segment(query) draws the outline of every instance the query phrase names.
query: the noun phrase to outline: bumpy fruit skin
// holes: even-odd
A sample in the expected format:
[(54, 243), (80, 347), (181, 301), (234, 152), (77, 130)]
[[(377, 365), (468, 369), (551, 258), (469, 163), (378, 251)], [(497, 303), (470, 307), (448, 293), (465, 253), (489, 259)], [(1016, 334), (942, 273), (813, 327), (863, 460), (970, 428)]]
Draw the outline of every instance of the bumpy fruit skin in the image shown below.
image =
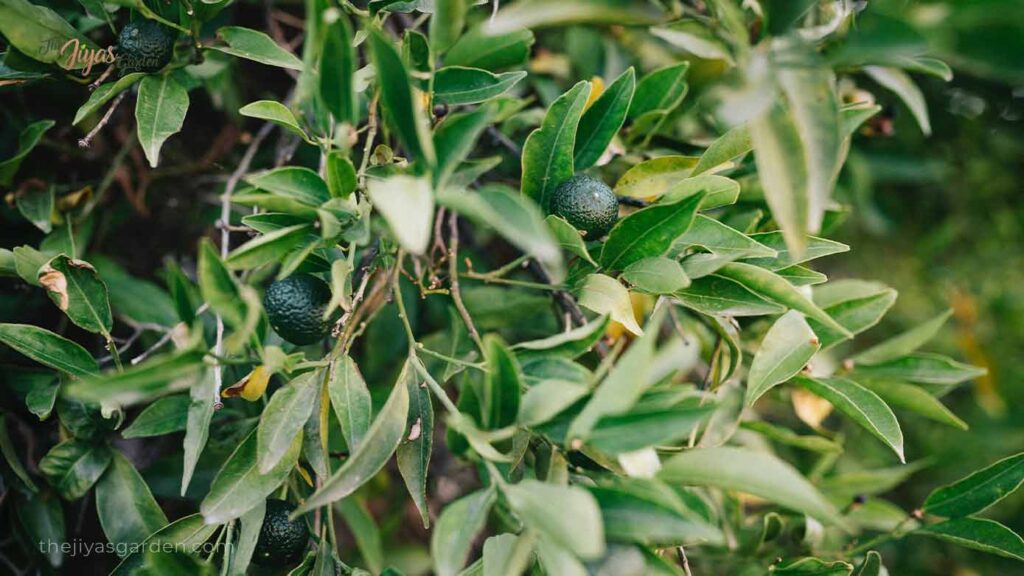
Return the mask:
[(173, 55), (173, 48), (177, 33), (173, 30), (159, 23), (148, 20), (138, 20), (125, 25), (122, 29), (118, 38), (116, 59), (117, 67), (122, 75), (137, 72), (150, 73), (159, 71), (169, 63)]
[(267, 567), (283, 567), (292, 566), (301, 560), (307, 546), (309, 535), (305, 522), (300, 518), (293, 521), (288, 521), (288, 515), (294, 510), (294, 506), (283, 500), (271, 499), (266, 501), (266, 511), (255, 548), (252, 560), (257, 564)]
[(264, 298), (264, 305), (271, 327), (284, 339), (296, 345), (307, 345), (317, 342), (327, 334), (330, 322), (323, 320), (323, 313), (331, 297), (330, 287), (322, 280), (309, 274), (294, 274), (284, 279), (274, 282), (267, 288)]
[(587, 175), (576, 175), (559, 185), (552, 196), (550, 209), (552, 213), (562, 217), (584, 234), (588, 240), (596, 240), (608, 233), (615, 224), (618, 216), (618, 201), (613, 191), (603, 182)]

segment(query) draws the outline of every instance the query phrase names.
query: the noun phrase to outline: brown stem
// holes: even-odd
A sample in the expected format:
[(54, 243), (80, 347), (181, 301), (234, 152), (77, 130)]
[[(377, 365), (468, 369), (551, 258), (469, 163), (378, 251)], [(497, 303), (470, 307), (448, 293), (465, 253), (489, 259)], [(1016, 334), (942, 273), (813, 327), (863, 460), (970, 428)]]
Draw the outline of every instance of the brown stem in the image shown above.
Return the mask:
[(448, 223), (449, 231), (449, 275), (451, 296), (459, 313), (478, 349), (483, 353), (485, 349), (479, 334), (464, 304), (461, 294), (459, 281), (458, 262), (459, 234), (457, 220), (457, 215), (453, 212), (449, 217)]

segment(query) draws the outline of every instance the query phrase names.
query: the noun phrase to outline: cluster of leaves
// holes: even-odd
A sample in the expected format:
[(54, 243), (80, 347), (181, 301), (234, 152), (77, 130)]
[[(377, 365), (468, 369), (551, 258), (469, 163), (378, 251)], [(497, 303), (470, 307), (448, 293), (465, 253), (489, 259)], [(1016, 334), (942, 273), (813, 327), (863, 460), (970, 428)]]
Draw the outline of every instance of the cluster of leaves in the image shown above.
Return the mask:
[[(169, 261), (162, 286), (127, 275), (115, 262), (88, 250), (95, 201), (56, 196), (54, 186), (20, 187), (11, 199), (19, 212), (46, 235), (39, 245), (0, 250), (0, 272), (43, 289), (68, 320), (108, 349), (105, 355), (46, 327), (0, 323), (0, 342), (42, 367), (12, 369), (9, 387), (40, 420), (56, 414), (62, 439), (28, 470), (5, 424), (0, 439), (20, 533), (30, 543), (65, 541), (64, 505), (94, 491), (100, 526), (121, 557), (117, 573), (246, 572), (269, 496), (288, 497), (316, 540), (293, 573), (580, 574), (680, 574), (700, 567), (731, 574), (859, 574), (884, 574), (878, 546), (907, 535), (927, 536), (1024, 561), (1024, 540), (1003, 525), (975, 516), (1024, 483), (1024, 455), (1012, 456), (935, 492), (909, 513), (879, 497), (924, 465), (907, 461), (898, 411), (964, 428), (940, 398), (983, 371), (920, 349), (942, 328), (948, 314), (865, 348), (850, 341), (877, 324), (896, 301), (896, 292), (878, 281), (828, 279), (813, 262), (849, 249), (823, 237), (843, 219), (832, 193), (855, 136), (879, 110), (869, 93), (851, 86), (864, 76), (901, 96), (926, 133), (928, 113), (908, 72), (949, 77), (947, 65), (923, 55), (904, 23), (860, 13), (852, 2), (787, 1), (679, 3), (518, 1), (491, 12), (466, 0), (340, 2), (308, 0), (301, 58), (263, 32), (235, 26), (215, 27), (216, 42), (203, 40), (226, 1), (158, 9), (128, 2), (136, 17), (157, 19), (182, 33), (174, 61), (159, 74), (132, 73), (99, 85), (74, 117), (77, 125), (135, 89), (137, 138), (151, 166), (185, 122), (191, 89), (216, 90), (204, 62), (233, 56), (295, 73), (295, 85), (283, 102), (259, 99), (237, 112), (265, 123), (222, 191), (221, 240), (199, 242), (194, 275)], [(338, 319), (323, 346), (295, 347), (268, 328), (259, 293), (266, 283), (297, 272), (328, 278), (333, 295), (322, 316)], [(14, 84), (60, 74), (39, 38), (90, 40), (49, 8), (19, 0), (0, 0), (0, 33), (10, 44), (1, 73)], [(614, 183), (623, 214), (606, 238), (587, 238), (547, 208), (559, 185), (580, 172)], [(394, 524), (411, 502), (429, 535), (416, 558), (386, 566), (379, 499)], [(125, 440), (183, 434), (175, 465), (146, 480), (117, 446)], [(316, 151), (317, 163), (249, 168), (263, 141), (273, 130)], [(43, 119), (24, 128), (16, 155), (0, 164), (0, 184), (7, 186), (53, 121)], [(863, 439), (877, 440), (901, 465), (877, 469), (862, 459)], [(189, 499), (192, 513), (170, 522), (154, 496)], [(440, 487), (455, 465), (476, 473), (454, 491)], [(147, 332), (157, 338), (128, 364), (119, 359)], [(535, 32), (549, 47), (564, 39), (570, 59), (534, 47)], [(183, 548), (211, 540), (220, 546), (206, 557), (187, 555)], [(340, 525), (348, 525), (359, 553), (344, 558)], [(689, 98), (689, 76), (697, 67), (706, 76), (698, 98)], [(85, 8), (112, 25), (118, 14), (91, 1)], [(65, 559), (60, 548), (45, 548), (43, 562), (58, 568)], [(597, 76), (581, 73), (598, 52), (607, 60)], [(403, 485), (390, 487), (392, 460)], [(31, 71), (14, 66), (26, 58), (39, 62)], [(252, 236), (231, 248), (232, 231)]]

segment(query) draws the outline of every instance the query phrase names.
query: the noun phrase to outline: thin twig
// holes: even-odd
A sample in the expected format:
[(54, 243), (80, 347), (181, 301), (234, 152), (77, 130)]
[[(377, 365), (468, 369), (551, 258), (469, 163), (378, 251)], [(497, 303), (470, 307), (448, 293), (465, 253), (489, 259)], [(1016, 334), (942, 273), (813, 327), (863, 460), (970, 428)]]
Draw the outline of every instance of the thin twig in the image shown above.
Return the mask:
[[(587, 320), (579, 306), (571, 295), (567, 291), (557, 289), (552, 291), (552, 295), (556, 302), (563, 312), (569, 315), (575, 325), (582, 326), (586, 324)], [(528, 269), (534, 277), (538, 279), (541, 283), (551, 285), (552, 283), (550, 276), (546, 272), (535, 260), (531, 259), (528, 263)], [(608, 356), (609, 350), (607, 344), (603, 341), (599, 341), (595, 346), (595, 350), (599, 357), (603, 359)]]
[(78, 141), (79, 148), (88, 148), (91, 144), (92, 139), (106, 126), (113, 114), (125, 97), (128, 92), (121, 92), (114, 100), (101, 119), (91, 131), (83, 138)]
[(684, 547), (681, 545), (677, 547), (677, 554), (679, 558), (682, 567), (684, 571), (686, 576), (692, 576), (686, 553)]
[(449, 270), (450, 292), (455, 305), (478, 349), (483, 353), (485, 349), (479, 334), (462, 300), (459, 282), (458, 261), (459, 235), (457, 220), (457, 214), (453, 212), (449, 217)]
[(358, 173), (359, 185), (361, 189), (365, 190), (365, 175), (371, 153), (373, 141), (376, 137), (378, 127), (377, 116), (377, 107), (380, 95), (379, 91), (376, 91), (368, 107), (368, 129), (359, 170)]

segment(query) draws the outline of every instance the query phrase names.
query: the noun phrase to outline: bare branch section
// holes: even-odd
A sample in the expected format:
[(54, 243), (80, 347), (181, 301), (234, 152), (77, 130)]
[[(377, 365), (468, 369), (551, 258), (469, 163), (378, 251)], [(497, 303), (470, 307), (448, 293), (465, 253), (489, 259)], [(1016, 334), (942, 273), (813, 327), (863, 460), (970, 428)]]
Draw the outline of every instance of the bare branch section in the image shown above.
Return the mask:
[[(587, 320), (581, 309), (571, 294), (562, 290), (552, 290), (552, 296), (559, 307), (571, 320), (575, 326), (582, 326), (586, 324)], [(531, 259), (528, 263), (528, 269), (533, 276), (539, 281), (544, 284), (553, 285), (551, 278), (547, 273), (535, 260)], [(609, 352), (609, 348), (605, 342), (599, 341), (595, 347), (595, 351), (601, 359), (606, 358)]]

